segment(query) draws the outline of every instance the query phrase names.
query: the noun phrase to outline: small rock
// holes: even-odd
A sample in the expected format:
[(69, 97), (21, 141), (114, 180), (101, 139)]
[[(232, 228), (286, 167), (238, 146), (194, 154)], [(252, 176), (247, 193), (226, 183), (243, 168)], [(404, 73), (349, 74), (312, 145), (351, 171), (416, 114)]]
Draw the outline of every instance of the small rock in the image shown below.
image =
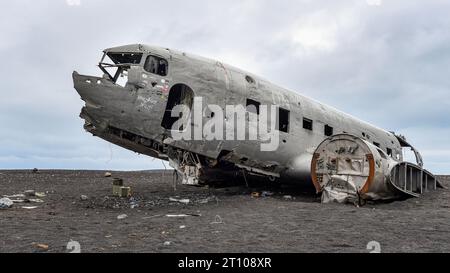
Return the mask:
[(178, 228), (183, 229), (187, 228), (186, 227), (185, 225), (182, 225)]
[(261, 194), (262, 197), (269, 197), (274, 195), (274, 193), (269, 191), (263, 191)]
[(128, 215), (124, 214), (120, 214), (122, 215), (118, 215), (117, 218), (119, 220), (120, 220), (124, 219), (128, 217)]
[(82, 201), (85, 201), (89, 199), (88, 196), (84, 195), (81, 195), (80, 198)]
[(210, 223), (213, 224), (223, 224), (223, 222), (222, 218), (218, 215), (216, 215), (215, 218), (216, 219), (212, 222)]
[(258, 192), (252, 192), (251, 195), (251, 197), (256, 198), (260, 197), (260, 193)]
[(1, 198), (0, 201), (0, 209), (2, 209), (11, 208), (13, 205), (14, 204), (12, 200), (8, 198)]
[(170, 246), (171, 244), (171, 242), (170, 241), (166, 241), (165, 243), (164, 241), (164, 246)]
[(104, 177), (110, 177), (113, 175), (109, 172), (106, 172), (104, 175)]

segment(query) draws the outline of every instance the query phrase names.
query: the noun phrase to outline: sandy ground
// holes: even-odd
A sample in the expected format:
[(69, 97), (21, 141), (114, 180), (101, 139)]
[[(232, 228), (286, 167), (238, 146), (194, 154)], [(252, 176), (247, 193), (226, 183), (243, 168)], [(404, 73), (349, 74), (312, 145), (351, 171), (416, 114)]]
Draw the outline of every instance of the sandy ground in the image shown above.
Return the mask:
[[(0, 210), (0, 252), (68, 252), (67, 245), (70, 240), (80, 242), (81, 252), (369, 252), (366, 245), (371, 241), (379, 241), (382, 252), (450, 252), (450, 190), (446, 189), (428, 193), (421, 198), (387, 203), (370, 204), (359, 208), (349, 205), (331, 204), (323, 205), (315, 194), (300, 188), (291, 187), (273, 188), (261, 187), (201, 188), (178, 185), (174, 192), (171, 172), (154, 171), (142, 172), (112, 172), (114, 177), (124, 178), (126, 185), (131, 186), (133, 191), (133, 199), (112, 197), (112, 178), (104, 178), (104, 171), (42, 171), (33, 174), (30, 170), (20, 171), (0, 171), (0, 196), (17, 194), (29, 189), (46, 193), (43, 203), (33, 203), (15, 204), (13, 208)], [(264, 197), (252, 197), (250, 192), (270, 190), (275, 195)], [(169, 197), (189, 199), (189, 204), (169, 201)], [(450, 186), (450, 176), (439, 177), (446, 186)], [(167, 217), (168, 214), (192, 214), (186, 217)], [(21, 206), (37, 206), (38, 208), (27, 210)], [(122, 214), (128, 215), (124, 220), (116, 218)], [(89, 199), (81, 200), (80, 195), (86, 195)]]

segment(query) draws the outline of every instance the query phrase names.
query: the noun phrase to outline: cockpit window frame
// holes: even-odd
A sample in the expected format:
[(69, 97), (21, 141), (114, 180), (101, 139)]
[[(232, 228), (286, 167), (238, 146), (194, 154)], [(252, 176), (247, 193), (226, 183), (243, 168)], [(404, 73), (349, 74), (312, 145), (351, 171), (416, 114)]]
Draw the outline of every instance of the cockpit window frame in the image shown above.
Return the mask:
[[(142, 63), (142, 58), (143, 60), (144, 54), (141, 52), (114, 52), (110, 51), (105, 54), (117, 65), (138, 65)], [(120, 59), (114, 58), (113, 59), (113, 55), (125, 55), (138, 56), (140, 57), (138, 62), (120, 62)]]
[[(112, 81), (116, 83), (119, 77), (124, 71), (128, 69), (132, 66), (138, 66), (142, 68), (144, 72), (161, 77), (165, 77), (169, 76), (170, 70), (170, 65), (169, 58), (150, 52), (122, 52), (108, 51), (104, 51), (101, 59), (98, 66), (107, 77)], [(158, 73), (154, 73), (145, 69), (145, 64), (150, 56), (155, 57), (158, 61), (163, 60), (166, 64), (165, 74), (163, 75)], [(115, 63), (114, 59), (110, 57), (110, 54), (137, 54), (141, 55), (140, 63)], [(109, 68), (118, 68), (114, 73), (110, 73), (107, 69)], [(105, 62), (106, 56), (114, 63)]]
[[(142, 52), (122, 52), (108, 51), (104, 51), (104, 53), (98, 65), (102, 72), (106, 74), (114, 83), (116, 83), (119, 77), (124, 70), (129, 68), (134, 65), (135, 66), (142, 66), (142, 64), (145, 54)], [(139, 63), (108, 63), (105, 62), (105, 58), (108, 57), (113, 62), (114, 62), (114, 59), (109, 56), (109, 54), (137, 54), (141, 55), (141, 59), (140, 59)], [(118, 68), (116, 72), (115, 71), (114, 76), (109, 73), (106, 68), (114, 68), (112, 67), (116, 67)]]

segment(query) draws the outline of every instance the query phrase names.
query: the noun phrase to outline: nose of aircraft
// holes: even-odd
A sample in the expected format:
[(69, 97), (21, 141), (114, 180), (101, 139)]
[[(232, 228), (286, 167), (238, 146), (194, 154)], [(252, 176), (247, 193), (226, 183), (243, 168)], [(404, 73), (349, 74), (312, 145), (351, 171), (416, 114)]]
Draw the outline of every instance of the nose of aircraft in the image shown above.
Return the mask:
[(74, 83), (74, 87), (85, 103), (82, 114), (82, 119), (88, 117), (89, 121), (97, 124), (113, 124), (124, 127), (130, 122), (130, 117), (136, 114), (135, 110), (136, 92), (131, 86), (123, 87), (106, 78), (92, 76), (82, 75), (74, 71), (72, 75)]
[(72, 75), (75, 89), (79, 94), (82, 100), (86, 102), (87, 105), (94, 106), (100, 106), (105, 103), (104, 92), (106, 90), (102, 90), (102, 79), (97, 77), (81, 75), (75, 71), (74, 71)]

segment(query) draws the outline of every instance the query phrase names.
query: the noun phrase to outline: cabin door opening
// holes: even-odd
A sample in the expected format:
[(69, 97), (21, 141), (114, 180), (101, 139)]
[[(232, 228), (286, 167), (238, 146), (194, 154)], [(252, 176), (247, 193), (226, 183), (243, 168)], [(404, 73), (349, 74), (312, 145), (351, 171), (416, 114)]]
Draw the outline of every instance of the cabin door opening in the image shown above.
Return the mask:
[(168, 99), (163, 118), (161, 125), (164, 128), (170, 130), (172, 129), (174, 123), (180, 119), (181, 117), (178, 116), (172, 117), (172, 111), (175, 106), (180, 105), (186, 105), (190, 109), (192, 109), (194, 94), (193, 90), (188, 86), (184, 84), (175, 84), (170, 90)]

